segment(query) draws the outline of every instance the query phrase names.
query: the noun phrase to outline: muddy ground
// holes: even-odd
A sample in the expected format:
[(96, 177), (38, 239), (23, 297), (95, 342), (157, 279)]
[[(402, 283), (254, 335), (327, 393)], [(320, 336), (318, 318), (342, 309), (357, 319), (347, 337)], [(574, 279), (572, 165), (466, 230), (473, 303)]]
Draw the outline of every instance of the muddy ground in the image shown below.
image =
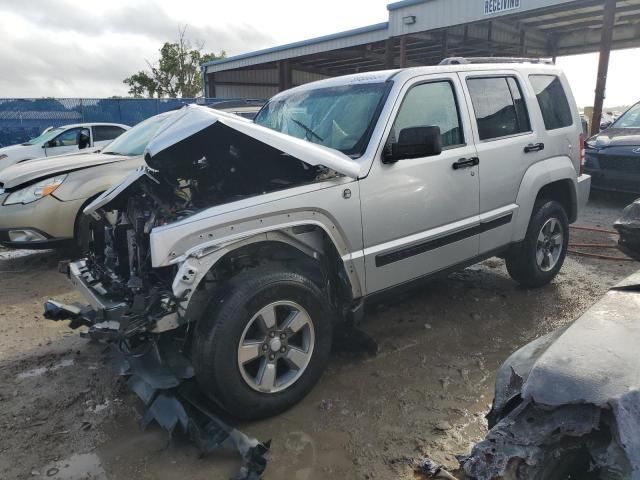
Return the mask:
[[(239, 425), (244, 431), (262, 440), (273, 439), (265, 479), (413, 479), (408, 461), (426, 455), (451, 467), (457, 466), (454, 455), (468, 452), (472, 444), (483, 437), (487, 428), (483, 417), (491, 403), (495, 370), (510, 352), (538, 336), (575, 319), (613, 285), (639, 267), (631, 262), (594, 259), (571, 255), (554, 283), (535, 292), (517, 287), (509, 278), (502, 261), (495, 259), (431, 283), (368, 312), (363, 328), (379, 342), (380, 353), (373, 357), (359, 351), (335, 353), (328, 371), (308, 397), (289, 412), (266, 421)], [(46, 321), (41, 316), (43, 300), (52, 297), (69, 302), (81, 300), (55, 268), (63, 253), (0, 250), (0, 475), (0, 479), (50, 478), (55, 479), (227, 479), (238, 469), (238, 459), (233, 452), (213, 454), (200, 459), (198, 449), (178, 435), (169, 443), (166, 433), (155, 426), (142, 433), (138, 427), (142, 405), (103, 362), (103, 347), (80, 338), (63, 324)], [(577, 225), (609, 227), (630, 198), (599, 195), (593, 198)], [(615, 236), (573, 230), (572, 242), (613, 242)], [(595, 252), (619, 256), (615, 249)]]

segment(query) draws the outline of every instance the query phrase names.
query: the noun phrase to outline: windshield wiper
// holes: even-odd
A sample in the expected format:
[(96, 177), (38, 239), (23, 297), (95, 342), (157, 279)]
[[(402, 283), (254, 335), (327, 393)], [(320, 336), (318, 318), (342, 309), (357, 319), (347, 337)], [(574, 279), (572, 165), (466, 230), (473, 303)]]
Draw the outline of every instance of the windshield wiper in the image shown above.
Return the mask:
[(325, 140), (316, 133), (309, 127), (303, 123), (296, 119), (292, 119), (295, 123), (301, 127), (310, 135), (315, 137), (321, 141), (322, 143)]

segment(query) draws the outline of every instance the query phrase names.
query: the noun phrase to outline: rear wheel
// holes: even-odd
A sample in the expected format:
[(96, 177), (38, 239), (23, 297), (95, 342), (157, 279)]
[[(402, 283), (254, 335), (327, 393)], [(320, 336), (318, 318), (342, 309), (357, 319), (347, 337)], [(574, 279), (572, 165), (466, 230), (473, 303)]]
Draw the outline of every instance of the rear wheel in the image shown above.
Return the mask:
[(542, 200), (536, 204), (530, 220), (525, 239), (507, 255), (506, 260), (507, 270), (512, 278), (525, 287), (537, 288), (548, 284), (556, 275), (562, 266), (567, 252), (569, 236), (569, 227), (568, 218), (563, 206), (559, 202), (552, 200)]
[(303, 274), (271, 267), (254, 269), (240, 274), (229, 281), (223, 293), (211, 303), (196, 328), (192, 358), (198, 382), (207, 395), (236, 417), (246, 419), (264, 418), (284, 411), (303, 398), (319, 379), (329, 359), (332, 336), (332, 319), (328, 300), (320, 288)]

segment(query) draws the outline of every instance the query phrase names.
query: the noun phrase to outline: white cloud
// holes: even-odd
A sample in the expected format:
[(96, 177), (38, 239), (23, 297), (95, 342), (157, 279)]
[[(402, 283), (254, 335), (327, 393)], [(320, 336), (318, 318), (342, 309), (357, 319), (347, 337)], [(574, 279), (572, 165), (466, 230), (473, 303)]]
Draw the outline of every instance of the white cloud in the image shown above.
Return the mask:
[[(0, 0), (0, 30), (3, 34), (0, 50), (0, 65), (4, 66), (0, 79), (0, 96), (71, 96), (100, 97), (126, 94), (127, 89), (121, 80), (146, 66), (145, 59), (154, 60), (162, 43), (174, 39), (181, 25), (188, 24), (191, 39), (205, 42), (205, 51), (225, 50), (231, 55), (314, 37), (380, 22), (387, 20), (386, 0), (324, 0), (320, 2), (297, 0), (260, 1), (256, 0), (215, 1), (207, 0), (39, 0), (28, 3), (13, 0)], [(640, 99), (640, 94), (635, 87), (640, 68), (636, 60), (640, 53), (638, 49), (612, 52), (605, 105), (613, 106), (633, 103)], [(597, 54), (558, 58), (558, 64), (566, 70), (579, 106), (591, 105), (593, 101), (597, 67)]]

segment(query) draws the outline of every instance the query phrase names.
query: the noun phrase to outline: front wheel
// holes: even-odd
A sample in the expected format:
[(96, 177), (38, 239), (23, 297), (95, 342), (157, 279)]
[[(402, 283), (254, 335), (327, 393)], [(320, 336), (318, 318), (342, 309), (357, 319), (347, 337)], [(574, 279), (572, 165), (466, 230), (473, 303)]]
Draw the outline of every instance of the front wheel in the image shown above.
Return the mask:
[(559, 202), (553, 200), (543, 201), (536, 204), (524, 240), (509, 253), (506, 258), (506, 264), (508, 272), (513, 279), (523, 286), (533, 288), (541, 287), (552, 281), (562, 266), (567, 252), (569, 237), (569, 226), (568, 219), (565, 209)]
[(303, 398), (319, 379), (329, 360), (332, 338), (332, 318), (328, 300), (320, 288), (303, 274), (271, 267), (248, 270), (230, 280), (219, 297), (214, 300), (198, 323), (194, 338), (193, 361), (197, 380), (205, 393), (235, 417), (245, 419), (265, 418), (284, 411)]

